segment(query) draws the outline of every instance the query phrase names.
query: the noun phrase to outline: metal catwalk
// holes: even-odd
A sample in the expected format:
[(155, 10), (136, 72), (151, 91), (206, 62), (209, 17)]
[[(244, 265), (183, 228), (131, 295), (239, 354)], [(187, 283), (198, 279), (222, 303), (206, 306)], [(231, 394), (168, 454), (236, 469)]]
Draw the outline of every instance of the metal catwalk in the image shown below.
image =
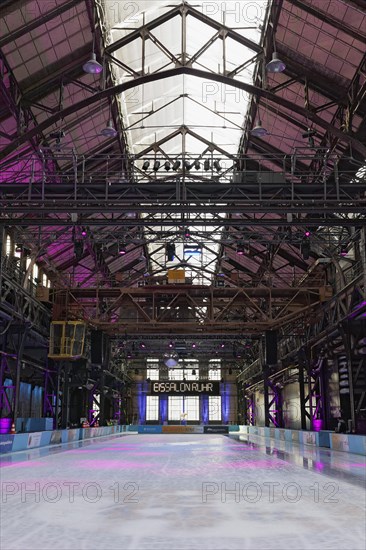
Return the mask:
[(216, 550), (342, 548), (365, 549), (365, 459), (361, 456), (316, 449), (292, 446), (282, 450), (218, 435), (125, 435), (2, 456), (1, 477), (2, 500), (1, 513), (1, 550), (38, 549), (94, 549), (101, 547), (111, 550), (182, 549)]

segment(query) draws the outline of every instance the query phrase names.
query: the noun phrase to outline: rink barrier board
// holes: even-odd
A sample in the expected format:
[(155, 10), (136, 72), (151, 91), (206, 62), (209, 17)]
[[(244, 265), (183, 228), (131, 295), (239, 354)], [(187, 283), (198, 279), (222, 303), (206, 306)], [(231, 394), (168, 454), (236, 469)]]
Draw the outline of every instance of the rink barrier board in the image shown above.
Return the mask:
[(267, 427), (247, 426), (243, 425), (217, 426), (219, 430), (215, 431), (215, 426), (202, 426), (172, 425), (168, 426), (154, 425), (130, 425), (128, 426), (110, 426), (95, 428), (43, 431), (37, 431), (29, 433), (11, 434), (0, 434), (0, 454), (36, 448), (56, 444), (68, 443), (85, 439), (91, 439), (124, 432), (138, 434), (184, 433), (189, 434), (202, 434), (235, 432), (239, 435), (243, 434), (254, 435), (283, 442), (282, 444), (297, 443), (310, 447), (323, 447), (338, 451), (348, 452), (366, 456), (366, 436), (351, 434), (338, 434), (328, 431), (315, 432)]
[(0, 434), (0, 454), (9, 452), (22, 451), (57, 444), (69, 443), (80, 440), (101, 437), (118, 433), (127, 432), (128, 426), (105, 426), (107, 427), (91, 428), (84, 429), (82, 428), (64, 430), (44, 431), (15, 434)]
[(239, 427), (239, 433), (259, 436), (268, 439), (273, 439), (281, 441), (301, 444), (306, 446), (323, 447), (338, 451), (348, 452), (356, 454), (366, 455), (366, 436), (354, 434), (338, 434), (332, 431), (323, 430), (318, 432), (285, 429), (270, 427), (263, 427), (243, 425)]

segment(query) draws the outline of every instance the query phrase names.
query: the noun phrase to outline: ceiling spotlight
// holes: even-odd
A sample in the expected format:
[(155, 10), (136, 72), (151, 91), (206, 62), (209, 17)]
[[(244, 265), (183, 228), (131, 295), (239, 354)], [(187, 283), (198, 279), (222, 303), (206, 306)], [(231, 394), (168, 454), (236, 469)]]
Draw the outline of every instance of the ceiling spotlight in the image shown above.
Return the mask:
[(170, 341), (168, 345), (168, 346), (170, 349), (174, 348), (174, 342), (172, 341)]
[(141, 342), (140, 345), (141, 350), (142, 349), (146, 349), (146, 346), (144, 342)]
[(123, 256), (126, 255), (127, 252), (125, 244), (121, 244), (119, 247), (119, 255)]
[(260, 119), (258, 119), (257, 124), (250, 132), (252, 136), (257, 137), (262, 137), (268, 134), (268, 133), (267, 129), (262, 126), (262, 123)]
[(181, 162), (178, 160), (176, 160), (173, 165), (172, 167), (174, 171), (180, 170), (179, 169), (181, 165)]
[(309, 128), (308, 128), (306, 132), (302, 134), (302, 138), (306, 139), (304, 138), (314, 137), (316, 134), (317, 133), (316, 130)]
[(188, 227), (184, 227), (183, 230), (184, 237), (189, 238), (190, 236), (190, 231)]
[(211, 167), (210, 162), (210, 160), (209, 159), (205, 159), (204, 164), (204, 169), (205, 171), (209, 171)]
[(237, 245), (236, 253), (241, 256), (243, 256), (245, 252), (244, 251), (244, 246), (240, 244)]
[(145, 160), (142, 166), (142, 170), (146, 171), (148, 170), (150, 165), (150, 161), (149, 160)]
[(189, 161), (187, 160), (184, 161), (184, 166), (185, 170), (189, 171), (191, 169), (191, 165)]
[(266, 68), (267, 72), (272, 73), (279, 73), (283, 72), (286, 68), (286, 67), (285, 63), (281, 60), (279, 59), (278, 54), (275, 50), (272, 55), (272, 59), (266, 66)]
[(194, 368), (192, 371), (192, 376), (195, 376), (196, 375), (196, 371)]
[(225, 346), (225, 344), (223, 341), (220, 345), (220, 347), (222, 350)]
[(308, 129), (305, 133), (302, 134), (303, 139), (304, 138), (308, 138), (308, 143), (309, 147), (314, 148), (315, 145), (314, 136), (316, 136), (316, 130), (309, 128)]
[(171, 163), (168, 161), (167, 160), (164, 164), (164, 167), (166, 171), (169, 171), (171, 167)]
[(197, 160), (199, 159), (195, 160), (194, 164), (194, 168), (197, 170), (200, 170), (201, 166), (199, 160)]
[(159, 160), (157, 160), (154, 162), (153, 169), (156, 173), (159, 169), (160, 167), (160, 163), (161, 164)]
[(192, 348), (195, 349), (196, 347), (196, 343), (192, 343)]
[(221, 171), (220, 161), (217, 158), (213, 163), (213, 165), (216, 171), (219, 172)]
[(92, 74), (99, 74), (103, 71), (103, 67), (102, 66), (96, 59), (96, 54), (93, 52), (89, 61), (88, 61), (83, 65), (83, 69), (85, 73)]
[(116, 129), (114, 128), (113, 121), (110, 119), (108, 122), (106, 127), (101, 130), (101, 135), (105, 136), (103, 137), (108, 137), (112, 138), (117, 136), (118, 133)]
[(347, 256), (348, 252), (347, 245), (341, 245), (340, 248), (340, 255), (343, 257)]
[(84, 237), (85, 237), (87, 236), (87, 232), (85, 227), (82, 227), (81, 235)]

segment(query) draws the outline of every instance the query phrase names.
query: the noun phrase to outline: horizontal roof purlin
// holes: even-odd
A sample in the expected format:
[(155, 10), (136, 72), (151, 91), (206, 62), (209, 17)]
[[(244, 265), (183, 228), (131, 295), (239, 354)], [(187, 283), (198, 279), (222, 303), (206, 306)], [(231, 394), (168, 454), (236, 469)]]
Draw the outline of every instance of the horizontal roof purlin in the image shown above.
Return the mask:
[[(0, 154), (6, 162), (17, 151), (28, 150), (31, 137), (48, 136), (61, 127), (65, 131), (64, 146), (75, 147), (79, 156), (93, 156), (98, 151), (117, 153), (118, 141), (99, 136), (110, 115), (110, 103), (115, 96), (113, 122), (117, 122), (117, 104), (121, 92), (139, 90), (132, 98), (138, 98), (131, 120), (119, 118), (120, 128), (135, 127), (129, 134), (136, 143), (137, 126), (143, 138), (139, 155), (155, 153), (161, 155), (181, 147), (183, 133), (190, 150), (194, 152), (197, 135), (203, 149), (210, 142), (210, 129), (198, 129), (204, 119), (205, 104), (191, 106), (194, 91), (204, 82), (232, 91), (232, 84), (258, 99), (256, 108), (269, 134), (253, 138), (248, 131), (246, 135), (246, 151), (257, 158), (263, 155), (258, 164), (264, 169), (281, 171), (284, 155), (290, 157), (297, 147), (309, 146), (308, 138), (302, 138), (309, 128), (315, 131), (314, 147), (331, 146), (334, 153), (340, 156), (346, 151), (366, 158), (366, 147), (360, 141), (365, 131), (366, 100), (362, 94), (366, 80), (360, 69), (365, 60), (366, 24), (366, 4), (359, 0), (283, 0), (275, 26), (275, 41), (277, 50), (286, 63), (286, 71), (281, 74), (267, 74), (263, 83), (253, 86), (238, 74), (236, 82), (226, 76), (235, 68), (228, 63), (223, 77), (222, 56), (216, 54), (223, 47), (223, 36), (226, 36), (227, 60), (232, 61), (233, 42), (237, 48), (249, 48), (262, 76), (262, 50), (270, 57), (272, 40), (266, 43), (268, 29), (264, 29), (262, 42), (255, 43), (246, 33), (208, 18), (200, 7), (176, 5), (172, 8), (148, 2), (146, 30), (152, 37), (145, 51), (151, 56), (151, 72), (133, 79), (125, 75), (121, 66), (122, 83), (112, 90), (110, 80), (105, 87), (102, 80), (83, 73), (82, 64), (90, 56), (92, 45), (92, 31), (86, 3), (80, 0), (65, 0), (55, 3), (38, 1), (39, 13), (32, 14), (29, 2), (5, 3), (3, 20), (8, 31), (0, 39), (0, 45), (7, 56), (24, 95), (20, 104), (32, 110), (38, 124), (37, 128), (20, 128), (16, 119), (6, 107), (1, 111), (4, 117), (0, 129), (3, 134), (10, 133), (13, 139), (2, 139)], [(223, 33), (216, 45), (215, 55), (198, 55), (206, 40), (204, 33), (193, 37), (187, 49), (203, 67), (179, 67), (185, 60), (181, 56), (181, 43), (167, 55), (158, 49), (163, 43), (158, 31), (159, 27), (171, 35), (172, 45), (184, 10), (188, 15), (187, 20), (202, 29), (207, 25), (210, 38), (218, 32)], [(221, 127), (213, 134), (217, 155), (229, 151), (230, 156), (236, 157), (236, 145), (242, 132), (243, 112), (241, 102), (231, 110), (228, 99), (223, 110), (219, 104), (213, 109)], [(95, 263), (88, 252), (79, 265), (73, 254), (70, 232), (61, 242), (49, 244), (50, 257), (59, 267), (71, 272), (74, 267), (79, 268), (78, 278), (94, 282)], [(142, 62), (139, 55), (131, 56), (133, 42), (142, 46), (141, 32), (135, 28), (125, 33), (121, 28), (113, 34), (118, 39), (105, 50), (117, 57), (121, 51), (123, 62), (139, 73)], [(260, 241), (252, 243), (252, 258), (238, 259), (234, 247), (222, 246), (236, 263), (244, 268), (249, 281), (252, 273), (262, 280), (267, 247)], [(306, 271), (308, 263), (302, 260), (298, 245), (282, 242), (271, 263), (273, 269), (283, 271), (288, 263), (294, 264), (297, 269)], [(136, 246), (126, 259), (114, 255), (114, 247), (107, 245), (104, 258), (111, 271), (117, 271), (139, 258), (142, 247)], [(178, 82), (176, 92), (181, 94), (183, 85), (191, 99), (177, 101), (168, 108), (162, 98), (170, 80)], [(109, 165), (105, 160), (93, 162), (95, 173), (101, 174), (107, 163), (117, 182), (119, 162), (112, 153)], [(169, 144), (161, 143), (161, 136), (182, 127), (178, 119), (188, 105), (190, 110), (185, 112), (187, 133), (179, 131)], [(306, 173), (314, 167), (310, 156), (297, 161), (297, 171)], [(267, 228), (255, 226), (269, 244), (277, 227)], [(169, 68), (178, 59), (177, 66), (155, 75), (150, 73), (161, 68), (160, 54)], [(72, 173), (73, 163), (59, 160), (59, 164)], [(61, 76), (65, 73), (63, 97), (59, 104)], [(219, 114), (231, 120), (238, 128), (231, 133), (228, 123)], [(102, 238), (102, 230), (96, 223), (92, 231)], [(17, 14), (17, 10), (29, 11), (27, 20)], [(275, 221), (277, 214), (268, 211), (264, 216)], [(278, 216), (279, 227), (284, 225), (284, 213)], [(288, 285), (292, 275), (289, 269), (284, 276)], [(117, 235), (122, 230), (117, 224), (112, 231)], [(141, 113), (155, 111), (143, 120)], [(152, 107), (149, 98), (158, 92)], [(248, 128), (256, 123), (253, 116)], [(56, 230), (50, 219), (49, 229)], [(230, 116), (225, 110), (237, 111)], [(225, 262), (230, 270), (235, 265)]]

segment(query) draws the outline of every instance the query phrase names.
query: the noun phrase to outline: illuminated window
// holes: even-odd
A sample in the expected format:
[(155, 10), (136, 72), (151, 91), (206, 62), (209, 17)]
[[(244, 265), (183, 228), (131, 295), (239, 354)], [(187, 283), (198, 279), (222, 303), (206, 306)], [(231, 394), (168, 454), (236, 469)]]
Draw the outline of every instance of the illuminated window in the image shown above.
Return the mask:
[(151, 396), (147, 395), (146, 398), (146, 421), (158, 421), (159, 419), (159, 396)]
[(168, 396), (168, 420), (171, 421), (181, 421), (181, 416), (183, 413), (183, 396)]
[(95, 418), (100, 412), (100, 394), (93, 394), (93, 412)]
[(151, 379), (149, 380), (159, 380), (159, 360), (154, 358), (147, 358), (146, 363), (146, 370), (147, 374), (146, 377)]
[(186, 420), (191, 421), (198, 421), (199, 419), (199, 396), (186, 396), (184, 400), (184, 412), (187, 413)]
[(177, 380), (183, 380), (183, 370), (181, 369), (169, 369), (168, 373), (169, 379), (170, 380), (174, 381)]
[(10, 235), (7, 235), (6, 240), (6, 255), (10, 255), (12, 246), (12, 243)]
[(193, 381), (199, 380), (199, 369), (194, 366), (191, 367), (186, 369), (188, 370), (185, 371), (185, 376), (186, 380), (195, 380)]
[(168, 399), (169, 412), (168, 413), (168, 420), (181, 422), (184, 421), (198, 421), (200, 416), (199, 405), (199, 396), (169, 396)]
[(209, 361), (208, 372), (208, 379), (211, 380), (221, 380), (221, 359), (213, 359)]
[(209, 421), (221, 421), (221, 396), (209, 396)]
[(199, 371), (198, 366), (199, 362), (196, 360), (179, 360), (179, 364), (182, 368), (171, 369), (170, 368), (168, 372), (169, 380), (173, 380), (173, 381), (186, 379), (187, 380), (199, 380)]
[(150, 378), (150, 380), (159, 380), (159, 369), (151, 368), (147, 368), (147, 378)]
[(221, 368), (214, 368), (208, 370), (208, 379), (211, 380), (221, 380)]

